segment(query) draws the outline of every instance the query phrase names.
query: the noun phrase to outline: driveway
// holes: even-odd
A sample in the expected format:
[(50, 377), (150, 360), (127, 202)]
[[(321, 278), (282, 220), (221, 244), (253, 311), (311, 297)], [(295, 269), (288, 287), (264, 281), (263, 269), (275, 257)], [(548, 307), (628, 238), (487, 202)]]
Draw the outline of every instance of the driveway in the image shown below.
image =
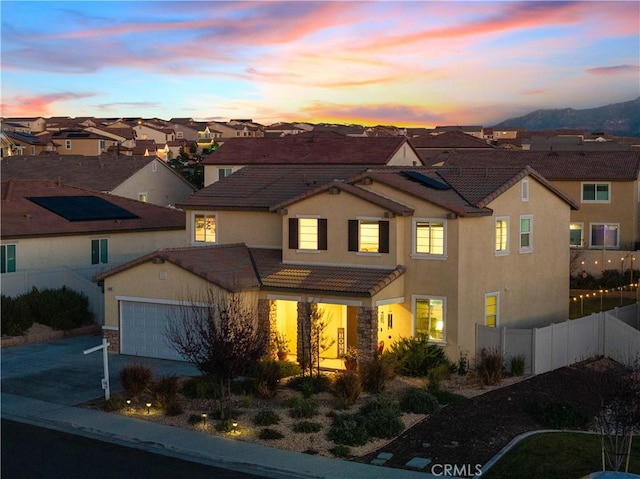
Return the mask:
[[(85, 355), (83, 351), (101, 344), (102, 337), (98, 335), (67, 338), (45, 343), (30, 344), (0, 349), (1, 373), (0, 385), (2, 392), (58, 404), (75, 405), (105, 396), (100, 382), (103, 376), (103, 353), (98, 351)], [(121, 368), (131, 364), (143, 364), (149, 366), (156, 377), (164, 375), (199, 375), (197, 369), (190, 363), (114, 354), (108, 354), (111, 394), (122, 391), (119, 375)]]

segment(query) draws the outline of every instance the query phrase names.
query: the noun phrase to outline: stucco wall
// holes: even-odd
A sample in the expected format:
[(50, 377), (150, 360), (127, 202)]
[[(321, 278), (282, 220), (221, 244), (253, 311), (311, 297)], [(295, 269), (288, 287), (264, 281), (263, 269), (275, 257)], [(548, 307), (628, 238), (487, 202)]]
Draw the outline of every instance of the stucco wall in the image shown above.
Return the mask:
[(162, 161), (154, 160), (156, 163), (156, 172), (153, 171), (153, 165), (151, 162), (117, 187), (112, 193), (122, 196), (138, 200), (140, 192), (147, 194), (147, 202), (163, 206), (174, 205), (194, 192), (195, 188), (168, 169)]

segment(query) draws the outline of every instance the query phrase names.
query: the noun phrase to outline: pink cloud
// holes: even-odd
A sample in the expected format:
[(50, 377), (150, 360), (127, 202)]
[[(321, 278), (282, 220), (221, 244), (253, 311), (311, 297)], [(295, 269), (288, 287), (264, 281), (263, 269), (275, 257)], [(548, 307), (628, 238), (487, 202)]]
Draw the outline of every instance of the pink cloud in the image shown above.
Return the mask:
[(547, 90), (543, 89), (534, 89), (530, 90), (525, 90), (521, 92), (521, 94), (526, 95), (538, 95), (543, 94), (547, 92)]
[(0, 104), (0, 108), (5, 116), (37, 116), (35, 115), (47, 116), (51, 115), (51, 109), (54, 103), (91, 97), (95, 96), (94, 92), (83, 94), (67, 92), (49, 94), (32, 96), (18, 95), (14, 96), (9, 102)]
[(636, 74), (640, 72), (640, 65), (615, 65), (617, 66), (612, 66), (596, 67), (587, 69), (586, 72), (590, 74), (597, 75), (612, 75), (624, 73), (636, 73)]

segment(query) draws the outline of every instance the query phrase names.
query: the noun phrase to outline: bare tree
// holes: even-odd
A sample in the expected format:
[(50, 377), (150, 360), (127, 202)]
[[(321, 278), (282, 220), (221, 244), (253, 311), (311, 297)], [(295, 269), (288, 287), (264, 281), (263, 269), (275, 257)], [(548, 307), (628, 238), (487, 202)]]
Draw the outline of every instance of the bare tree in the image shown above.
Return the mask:
[(331, 317), (325, 314), (324, 310), (318, 307), (318, 303), (307, 303), (305, 306), (305, 320), (302, 325), (302, 345), (301, 366), (303, 371), (308, 370), (311, 376), (314, 368), (316, 369), (316, 374), (320, 375), (320, 370), (321, 354), (325, 352), (335, 343), (335, 339), (326, 336), (326, 331), (331, 321)]

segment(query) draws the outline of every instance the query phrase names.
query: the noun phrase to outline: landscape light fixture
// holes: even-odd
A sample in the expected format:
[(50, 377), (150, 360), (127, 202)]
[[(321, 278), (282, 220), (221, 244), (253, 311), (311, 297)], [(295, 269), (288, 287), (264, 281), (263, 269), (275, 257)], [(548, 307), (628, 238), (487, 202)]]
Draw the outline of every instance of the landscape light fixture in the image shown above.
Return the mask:
[(237, 430), (238, 422), (235, 420), (233, 420), (232, 425), (233, 429), (233, 433), (236, 434)]
[(126, 400), (127, 408), (130, 412), (131, 408), (131, 399), (128, 399)]
[(146, 403), (147, 410), (147, 414), (150, 414), (150, 408), (152, 404), (149, 402)]
[(204, 412), (201, 414), (203, 425), (206, 425), (207, 414), (208, 413)]

